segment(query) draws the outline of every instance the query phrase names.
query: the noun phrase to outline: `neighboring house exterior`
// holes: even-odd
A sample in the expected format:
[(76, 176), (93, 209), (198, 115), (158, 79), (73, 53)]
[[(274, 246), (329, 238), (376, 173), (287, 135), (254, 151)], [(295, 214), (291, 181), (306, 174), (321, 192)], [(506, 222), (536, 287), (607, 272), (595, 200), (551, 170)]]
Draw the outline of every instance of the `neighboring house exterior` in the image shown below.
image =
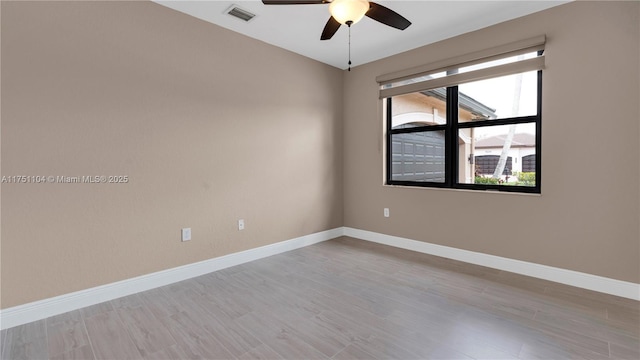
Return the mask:
[[(535, 135), (528, 133), (515, 133), (508, 153), (507, 164), (502, 174), (503, 179), (511, 175), (515, 172), (536, 172), (535, 153)], [(507, 135), (498, 135), (478, 140), (475, 145), (475, 163), (476, 173), (480, 176), (491, 176), (495, 169), (501, 154), (504, 143)]]
[[(392, 143), (392, 162), (393, 176), (395, 180), (444, 182), (445, 159), (444, 148), (445, 136), (443, 131), (425, 131), (394, 136)], [(494, 173), (507, 135), (499, 135), (482, 138), (475, 134), (475, 129), (461, 129), (458, 135), (459, 146), (458, 153), (460, 158), (458, 171), (460, 183), (474, 183), (476, 176), (490, 177)], [(393, 97), (392, 124), (393, 129), (446, 124), (446, 88), (432, 90), (401, 95)], [(508, 159), (501, 179), (507, 181), (515, 181), (514, 172), (535, 172), (535, 135), (527, 133), (515, 133), (508, 155)], [(495, 110), (460, 92), (459, 101), (459, 123), (496, 118)]]

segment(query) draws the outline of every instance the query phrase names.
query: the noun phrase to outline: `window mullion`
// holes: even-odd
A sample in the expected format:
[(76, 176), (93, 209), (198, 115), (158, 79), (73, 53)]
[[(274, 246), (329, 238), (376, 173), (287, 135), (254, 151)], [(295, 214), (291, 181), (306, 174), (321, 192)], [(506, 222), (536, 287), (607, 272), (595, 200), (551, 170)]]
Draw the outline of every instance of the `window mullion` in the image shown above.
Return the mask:
[(528, 116), (509, 118), (490, 120), (486, 120), (466, 122), (457, 124), (458, 129), (475, 128), (488, 127), (504, 125), (509, 125), (529, 123), (534, 123), (538, 120), (538, 116), (532, 115), (533, 116)]
[(448, 125), (434, 125), (430, 126), (427, 126), (410, 128), (394, 129), (389, 130), (391, 134), (415, 133), (418, 132), (439, 131), (446, 130), (447, 126)]
[(458, 148), (457, 144), (458, 111), (458, 86), (447, 87), (447, 124), (446, 135), (445, 164), (447, 170), (445, 174), (445, 181), (449, 187), (453, 187), (456, 182), (458, 174)]
[(386, 146), (386, 178), (385, 183), (390, 185), (392, 178), (392, 138), (391, 134), (392, 124), (392, 97), (387, 98), (386, 111)]
[[(537, 78), (537, 111), (536, 132), (536, 153), (535, 157), (536, 161), (536, 177), (535, 181), (536, 187), (538, 192), (541, 192), (541, 142), (542, 130), (541, 126), (542, 118), (542, 71), (538, 71)], [(542, 54), (541, 50), (538, 54)]]

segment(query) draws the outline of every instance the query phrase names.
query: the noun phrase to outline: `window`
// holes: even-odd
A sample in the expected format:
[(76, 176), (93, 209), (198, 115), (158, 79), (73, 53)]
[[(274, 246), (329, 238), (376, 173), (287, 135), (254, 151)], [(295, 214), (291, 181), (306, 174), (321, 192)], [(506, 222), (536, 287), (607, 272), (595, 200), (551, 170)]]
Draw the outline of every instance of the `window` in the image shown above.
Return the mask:
[(408, 70), (379, 77), (380, 97), (383, 101), (386, 126), (386, 184), (393, 185), (456, 188), (464, 189), (540, 193), (540, 170), (541, 88), (545, 38), (542, 36)]

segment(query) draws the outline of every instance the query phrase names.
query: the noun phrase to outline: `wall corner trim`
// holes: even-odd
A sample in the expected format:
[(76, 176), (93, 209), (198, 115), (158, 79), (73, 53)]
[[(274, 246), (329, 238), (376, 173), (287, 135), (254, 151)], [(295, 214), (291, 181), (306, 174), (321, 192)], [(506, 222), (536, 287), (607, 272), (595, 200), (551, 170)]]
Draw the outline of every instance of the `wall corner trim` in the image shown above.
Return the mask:
[(0, 329), (6, 329), (70, 311), (144, 291), (203, 275), (230, 267), (315, 244), (342, 236), (344, 232), (343, 228), (339, 227), (264, 246), (222, 256), (145, 275), (54, 297), (0, 310)]
[(344, 227), (344, 236), (350, 237), (418, 252), (442, 257), (510, 272), (546, 280), (595, 291), (640, 301), (640, 284), (613, 279), (585, 273), (502, 257), (423, 242), (395, 236), (347, 227)]

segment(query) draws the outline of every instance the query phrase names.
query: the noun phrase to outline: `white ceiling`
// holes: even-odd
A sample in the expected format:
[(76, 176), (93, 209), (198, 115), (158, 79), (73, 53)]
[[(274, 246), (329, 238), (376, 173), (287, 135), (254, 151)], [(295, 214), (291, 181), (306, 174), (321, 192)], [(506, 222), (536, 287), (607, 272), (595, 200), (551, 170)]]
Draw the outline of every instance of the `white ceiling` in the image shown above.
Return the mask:
[[(529, 14), (568, 2), (567, 0), (541, 1), (523, 0), (471, 1), (391, 0), (393, 1), (375, 1), (403, 15), (413, 24), (403, 31), (386, 26), (367, 17), (351, 27), (351, 54), (353, 66), (359, 65), (458, 35)], [(348, 53), (348, 30), (346, 26), (342, 26), (331, 40), (321, 41), (320, 35), (330, 15), (327, 5), (298, 5), (268, 6), (257, 0), (215, 0), (211, 1), (175, 0), (153, 0), (157, 3), (245, 35), (342, 69), (347, 69)], [(224, 13), (234, 4), (257, 15), (248, 23)]]

